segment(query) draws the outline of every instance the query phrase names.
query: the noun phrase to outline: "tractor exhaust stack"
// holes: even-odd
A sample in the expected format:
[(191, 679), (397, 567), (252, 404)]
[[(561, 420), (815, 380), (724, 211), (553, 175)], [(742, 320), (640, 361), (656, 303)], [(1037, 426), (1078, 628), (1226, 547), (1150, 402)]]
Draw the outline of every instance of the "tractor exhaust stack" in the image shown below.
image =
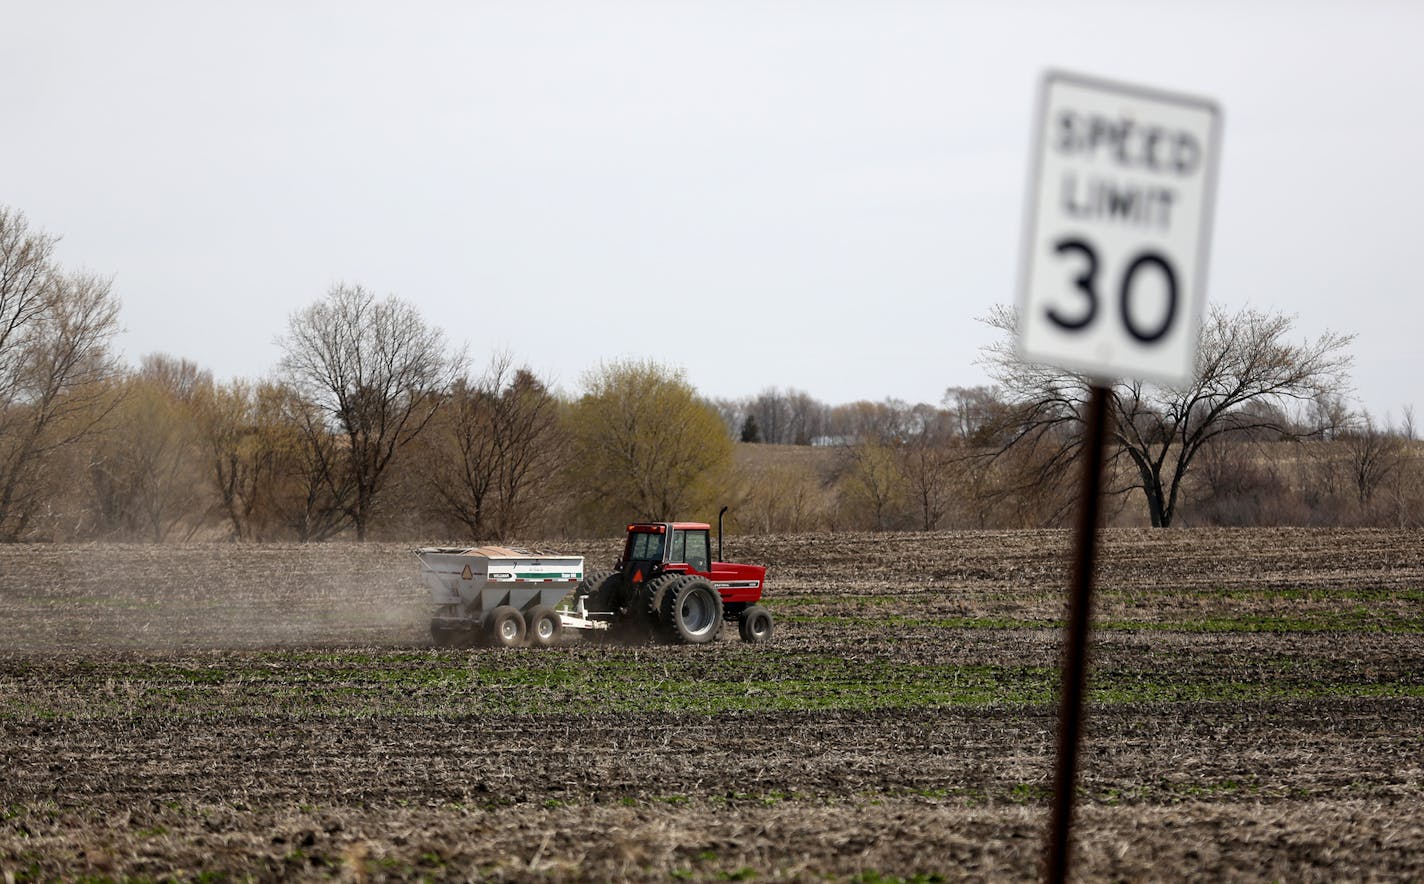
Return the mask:
[(723, 517), (730, 507), (724, 505), (719, 512), (718, 519), (718, 561), (725, 561), (723, 550)]

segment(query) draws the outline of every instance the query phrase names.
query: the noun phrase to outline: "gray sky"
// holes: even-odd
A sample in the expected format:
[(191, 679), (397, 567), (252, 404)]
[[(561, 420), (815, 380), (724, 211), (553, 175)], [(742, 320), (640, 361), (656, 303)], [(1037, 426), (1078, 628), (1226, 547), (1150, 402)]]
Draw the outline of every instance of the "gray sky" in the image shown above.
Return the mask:
[(1303, 335), (1329, 328), (1357, 334), (1355, 382), (1361, 399), (1377, 415), (1424, 403), (1418, 208), (1424, 204), (1424, 4), (1410, 3), (641, 3), (95, 3), (30, 3), (8, 11), (0, 42), (5, 137), (0, 144), (0, 200), (62, 239), (63, 264), (113, 275), (126, 330), (119, 343), (130, 360), (154, 350), (191, 358), (223, 377), (263, 375), (274, 367), (287, 318), (341, 280), (408, 299), (481, 363), (502, 347), (569, 392), (600, 359), (642, 355), (682, 366), (704, 395), (740, 397), (772, 385), (798, 387), (830, 403), (890, 397), (937, 402), (947, 386), (984, 383), (976, 352), (992, 333), (974, 320), (996, 303), (1013, 303), (1036, 83), (1049, 66), (1211, 97), (1224, 108), (1224, 137), (1208, 292), (1213, 303), (1296, 312)]

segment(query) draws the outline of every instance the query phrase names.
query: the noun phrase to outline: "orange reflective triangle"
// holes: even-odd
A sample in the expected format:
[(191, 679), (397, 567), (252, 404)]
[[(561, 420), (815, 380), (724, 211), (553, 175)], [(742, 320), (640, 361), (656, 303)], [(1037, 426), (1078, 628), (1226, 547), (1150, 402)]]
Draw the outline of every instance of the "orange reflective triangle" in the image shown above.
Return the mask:
[(637, 583), (643, 582), (641, 581), (644, 579), (640, 568), (635, 574), (632, 582)]
[(462, 572), (462, 578), (468, 580), (472, 578), (472, 570), (469, 564), (466, 564)]

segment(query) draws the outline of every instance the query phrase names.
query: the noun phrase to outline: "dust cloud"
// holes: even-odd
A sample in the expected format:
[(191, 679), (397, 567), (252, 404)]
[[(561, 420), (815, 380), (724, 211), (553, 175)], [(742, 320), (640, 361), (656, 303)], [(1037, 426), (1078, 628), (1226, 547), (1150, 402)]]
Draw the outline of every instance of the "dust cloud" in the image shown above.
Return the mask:
[(322, 646), (401, 646), (421, 643), (428, 635), (429, 595), (418, 579), (419, 564), (406, 544), (237, 545), (232, 544), (148, 545), (17, 546), (0, 549), (0, 616), (13, 625), (11, 649), (29, 651), (62, 651), (79, 647), (147, 650)]

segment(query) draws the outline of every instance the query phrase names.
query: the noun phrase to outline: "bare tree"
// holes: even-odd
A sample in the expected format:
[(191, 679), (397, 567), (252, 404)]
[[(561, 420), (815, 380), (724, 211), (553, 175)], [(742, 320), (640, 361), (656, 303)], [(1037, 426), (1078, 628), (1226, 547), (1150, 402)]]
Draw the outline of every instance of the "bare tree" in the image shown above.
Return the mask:
[(910, 429), (900, 447), (902, 469), (911, 495), (919, 512), (921, 529), (927, 531), (938, 529), (950, 508), (955, 464), (963, 459), (958, 416), (926, 404), (918, 404), (910, 410)]
[(824, 435), (826, 419), (829, 411), (828, 407), (805, 392), (792, 389), (787, 391), (785, 398), (789, 417), (788, 440), (791, 444), (808, 445), (817, 437)]
[(994, 433), (1002, 427), (1006, 405), (1001, 401), (999, 392), (995, 387), (978, 386), (974, 387), (951, 387), (947, 389), (941, 403), (948, 415), (953, 433), (969, 446), (983, 446), (995, 443)]
[[(1180, 387), (1151, 386), (1137, 381), (1111, 384), (1110, 427), (1111, 457), (1128, 459), (1131, 468), (1122, 472), (1136, 477), (1115, 491), (1142, 490), (1153, 527), (1172, 525), (1183, 483), (1196, 456), (1212, 440), (1222, 435), (1267, 432), (1279, 436), (1301, 435), (1302, 429), (1281, 418), (1282, 408), (1254, 408), (1290, 402), (1327, 402), (1347, 389), (1351, 358), (1344, 352), (1354, 337), (1330, 332), (1298, 344), (1286, 340), (1294, 326), (1294, 317), (1245, 309), (1231, 315), (1214, 307), (1201, 328), (1196, 367), (1192, 380)], [(1077, 373), (1022, 361), (1013, 348), (1017, 318), (1014, 310), (1000, 306), (983, 321), (1007, 334), (986, 348), (981, 362), (1001, 385), (1013, 409), (1006, 448), (1029, 441), (1048, 444), (1049, 453), (1040, 471), (1057, 475), (1078, 458), (1090, 389), (1089, 379)], [(1312, 431), (1319, 433), (1332, 428), (1317, 425)]]
[[(206, 457), (208, 479), (216, 496), (220, 518), (228, 524), (233, 539), (255, 541), (291, 534), (302, 540), (318, 539), (308, 530), (320, 521), (304, 503), (319, 500), (295, 488), (306, 443), (298, 423), (290, 419), (302, 409), (292, 406), (290, 390), (270, 380), (256, 383), (239, 380), (215, 386), (198, 401), (197, 412), (200, 438)], [(323, 508), (332, 515), (333, 534), (343, 523), (343, 506), (332, 502)], [(323, 431), (320, 439), (330, 447), (331, 435)], [(320, 473), (312, 478), (318, 490), (323, 485)], [(304, 500), (301, 506), (295, 505), (294, 498)]]
[(349, 467), (350, 452), (345, 438), (330, 428), (330, 414), (285, 384), (280, 384), (282, 422), (294, 436), (294, 444), (283, 450), (278, 466), (273, 504), (277, 522), (301, 542), (322, 541), (336, 536), (351, 525), (354, 506), (356, 472)]
[(495, 433), (498, 393), (489, 390), (482, 379), (455, 381), (449, 402), (420, 443), (427, 456), (424, 480), (432, 495), (433, 510), (461, 525), (476, 539), (486, 538), (497, 487), (499, 445)]
[(1305, 434), (1324, 440), (1334, 440), (1353, 429), (1357, 422), (1356, 416), (1351, 409), (1343, 390), (1339, 389), (1319, 391), (1308, 401), (1302, 403), (1303, 418), (1299, 421)]
[(198, 433), (205, 454), (207, 479), (214, 493), (219, 517), (228, 524), (233, 539), (259, 541), (291, 537), (302, 542), (321, 541), (335, 536), (350, 525), (348, 510), (355, 491), (342, 461), (345, 440), (331, 431), (327, 415), (280, 381), (238, 381), (214, 387), (197, 402)]
[(792, 419), (791, 404), (786, 396), (778, 388), (772, 387), (764, 390), (755, 397), (748, 407), (747, 414), (755, 420), (762, 441), (772, 444), (789, 444), (792, 439)]
[(859, 401), (834, 407), (831, 411), (826, 427), (841, 446), (859, 443), (893, 444), (903, 440), (908, 433), (911, 422), (911, 407), (906, 402), (892, 398), (881, 402)]
[(1380, 428), (1366, 411), (1358, 424), (1340, 434), (1350, 477), (1358, 502), (1363, 509), (1369, 507), (1377, 490), (1390, 475), (1398, 470), (1405, 448), (1405, 438), (1392, 432), (1388, 427)]
[(241, 380), (228, 384), (214, 386), (208, 396), (201, 400), (198, 415), (199, 435), (206, 455), (209, 479), (217, 493), (219, 509), (235, 540), (253, 540), (255, 532), (253, 523), (264, 475), (270, 472), (276, 452), (259, 452), (254, 444), (257, 426), (255, 400), (251, 384)]
[(1401, 528), (1417, 527), (1424, 523), (1424, 484), (1424, 476), (1421, 472), (1421, 465), (1424, 461), (1424, 453), (1418, 440), (1413, 407), (1405, 406), (1397, 432), (1399, 446), (1395, 476), (1385, 487), (1386, 504), (1392, 522)]
[(560, 422), (560, 404), (542, 381), (526, 368), (517, 369), (510, 374), (507, 365), (495, 382), (499, 391), (498, 399), (500, 459), (495, 529), (500, 536), (512, 536), (527, 526), (540, 508), (546, 505), (554, 486), (554, 478), (568, 458), (568, 444)]
[[(1217, 437), (1201, 447), (1193, 467), (1194, 481), (1193, 525), (1207, 524), (1238, 527), (1257, 525), (1267, 521), (1278, 521), (1294, 504), (1286, 499), (1290, 493), (1289, 483), (1277, 461), (1259, 456), (1259, 447), (1247, 439), (1229, 434)], [(1333, 478), (1333, 465), (1330, 470), (1316, 472), (1309, 478), (1317, 484), (1318, 495), (1323, 498), (1331, 497), (1329, 485)]]
[[(353, 491), (345, 510), (359, 540), (366, 540), (391, 458), (423, 430), (440, 405), (449, 386), (464, 367), (464, 355), (447, 356), (442, 331), (426, 324), (414, 307), (392, 296), (382, 300), (360, 286), (337, 285), (320, 301), (291, 317), (287, 334), (278, 341), (284, 352), (280, 370), (285, 380), (314, 411), (308, 434), (335, 433), (342, 438), (343, 448), (332, 462), (321, 456), (318, 464), (330, 488), (348, 481)], [(344, 479), (333, 475), (344, 470)]]
[(26, 535), (50, 487), (44, 467), (49, 459), (92, 433), (112, 405), (105, 383), (118, 369), (108, 350), (109, 341), (117, 330), (117, 306), (108, 280), (85, 274), (63, 274), (51, 262), (55, 238), (31, 232), (22, 214), (0, 207), (0, 539), (13, 540)]
[[(803, 391), (770, 387), (745, 404), (744, 417), (753, 417), (762, 441), (773, 444), (809, 445), (815, 438), (824, 434), (829, 407)], [(744, 423), (738, 421), (733, 432), (739, 432)]]
[(428, 486), (442, 513), (464, 525), (476, 537), (509, 537), (528, 525), (561, 466), (565, 447), (560, 430), (557, 400), (528, 368), (515, 368), (509, 354), (496, 354), (482, 378), (457, 380), (450, 396), (450, 403), (425, 439), (424, 448), (429, 457), (426, 473)]
[(733, 507), (730, 518), (739, 530), (748, 530), (760, 533), (794, 533), (813, 530), (822, 524), (832, 496), (813, 459), (757, 459), (737, 466), (736, 495), (725, 501)]
[(740, 437), (746, 420), (751, 417), (749, 409), (752, 400), (748, 398), (735, 399), (727, 398), (713, 398), (708, 403), (716, 410), (723, 421), (730, 438), (736, 439)]
[(869, 516), (865, 526), (877, 531), (890, 530), (902, 527), (907, 494), (906, 479), (897, 447), (892, 443), (866, 439), (842, 447), (840, 451), (840, 494), (850, 512)]
[(46, 310), (46, 285), (54, 271), (51, 259), (56, 238), (30, 231), (24, 215), (0, 206), (0, 381), (5, 384), (3, 391), (13, 397), (15, 387), (19, 382), (25, 357), (25, 345), (33, 337), (33, 330)]
[(161, 542), (175, 535), (187, 540), (202, 527), (211, 510), (210, 497), (202, 480), (203, 464), (197, 413), (198, 402), (212, 393), (212, 377), (191, 361), (153, 353), (143, 358), (139, 370), (125, 379), (111, 420), (94, 447), (89, 471), (100, 532), (110, 536)]

